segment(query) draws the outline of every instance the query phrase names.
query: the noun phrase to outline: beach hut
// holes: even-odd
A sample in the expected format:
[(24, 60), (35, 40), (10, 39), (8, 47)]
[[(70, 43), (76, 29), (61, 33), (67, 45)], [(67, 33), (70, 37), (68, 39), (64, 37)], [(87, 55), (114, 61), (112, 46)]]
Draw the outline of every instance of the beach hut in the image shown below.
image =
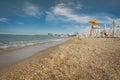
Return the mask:
[(99, 22), (95, 19), (91, 20), (88, 22), (92, 24), (92, 26), (90, 32), (90, 37), (96, 37), (97, 35), (97, 31)]

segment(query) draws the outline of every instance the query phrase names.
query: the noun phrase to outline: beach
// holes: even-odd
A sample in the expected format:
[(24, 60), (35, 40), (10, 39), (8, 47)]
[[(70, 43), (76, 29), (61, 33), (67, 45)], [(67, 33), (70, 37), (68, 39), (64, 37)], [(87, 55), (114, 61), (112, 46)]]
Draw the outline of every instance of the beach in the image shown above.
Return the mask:
[(27, 58), (28, 58), (33, 55), (36, 54), (36, 53), (46, 49), (50, 47), (52, 47), (62, 43), (66, 41), (67, 39), (68, 41), (67, 37), (66, 39), (58, 39), (50, 41), (45, 42), (40, 44), (41, 43), (37, 44), (23, 47), (10, 50), (6, 50), (2, 52), (0, 52), (1, 53), (0, 58), (0, 70), (4, 69), (5, 68), (9, 67)]
[(75, 37), (76, 38), (71, 38), (67, 41), (63, 43), (49, 48), (42, 51), (38, 52), (32, 56), (14, 65), (3, 70), (1, 70), (0, 75), (0, 80), (120, 80), (120, 38), (83, 38), (79, 39)]

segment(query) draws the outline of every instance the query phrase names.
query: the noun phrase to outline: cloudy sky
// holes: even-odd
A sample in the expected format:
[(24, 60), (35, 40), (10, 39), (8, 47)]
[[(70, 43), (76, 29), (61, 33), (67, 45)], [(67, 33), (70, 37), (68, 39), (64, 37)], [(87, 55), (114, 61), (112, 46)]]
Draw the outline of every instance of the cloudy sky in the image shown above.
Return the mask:
[(66, 33), (83, 32), (89, 30), (91, 24), (89, 24), (89, 20), (96, 18), (100, 23), (99, 25), (102, 29), (103, 24), (106, 23), (107, 25), (107, 27), (111, 27), (113, 25), (111, 24), (113, 20), (116, 20), (117, 25), (120, 25), (120, 0), (0, 0), (0, 34), (38, 34), (57, 33)]

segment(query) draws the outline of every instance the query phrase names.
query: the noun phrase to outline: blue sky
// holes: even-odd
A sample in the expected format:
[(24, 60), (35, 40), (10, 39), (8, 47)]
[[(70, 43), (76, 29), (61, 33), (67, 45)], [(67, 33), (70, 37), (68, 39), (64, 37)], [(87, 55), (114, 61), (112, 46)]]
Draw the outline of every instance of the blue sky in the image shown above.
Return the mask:
[(90, 28), (91, 24), (89, 24), (89, 20), (96, 18), (100, 23), (99, 25), (102, 29), (103, 24), (106, 23), (108, 28), (112, 26), (112, 21), (115, 20), (117, 25), (120, 25), (120, 4), (119, 6), (120, 0), (0, 0), (0, 34), (38, 34), (57, 33), (66, 33), (83, 32), (88, 31)]

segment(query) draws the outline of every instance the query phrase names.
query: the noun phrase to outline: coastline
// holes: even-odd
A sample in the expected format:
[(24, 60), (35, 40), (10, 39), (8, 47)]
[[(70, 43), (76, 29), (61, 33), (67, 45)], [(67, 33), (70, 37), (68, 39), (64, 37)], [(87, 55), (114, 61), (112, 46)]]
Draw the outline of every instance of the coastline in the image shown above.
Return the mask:
[(68, 39), (62, 39), (58, 40), (54, 40), (50, 41), (40, 44), (38, 44), (30, 46), (26, 47), (28, 46), (22, 48), (13, 50), (8, 52), (8, 50), (6, 54), (4, 54), (0, 55), (0, 70), (11, 66), (21, 61), (23, 61), (23, 60), (28, 58), (36, 54), (36, 53), (46, 49), (50, 47), (52, 47), (60, 44), (66, 41)]
[(18, 79), (16, 80), (23, 79), (31, 79), (29, 80), (38, 79), (43, 80), (47, 79), (58, 80), (62, 79), (69, 80), (67, 79), (74, 80), (78, 79), (89, 80), (118, 80), (120, 79), (119, 74), (120, 76), (120, 67), (119, 69), (120, 63), (119, 59), (120, 55), (120, 39), (114, 39), (116, 40), (110, 39), (101, 38), (91, 39), (83, 39), (79, 40), (75, 38), (73, 38), (69, 40), (68, 41), (53, 47), (51, 47), (36, 54), (23, 61), (12, 66), (4, 70), (0, 73), (0, 78), (1, 80), (6, 79)]
[(52, 42), (56, 40), (60, 40), (58, 39), (53, 40), (55, 39), (52, 40), (42, 41), (39, 43), (34, 44), (30, 45), (25, 45), (27, 46), (13, 48), (4, 50), (0, 50), (0, 55), (8, 54), (12, 52), (20, 50), (26, 48), (37, 46), (39, 45), (39, 46), (44, 44)]

